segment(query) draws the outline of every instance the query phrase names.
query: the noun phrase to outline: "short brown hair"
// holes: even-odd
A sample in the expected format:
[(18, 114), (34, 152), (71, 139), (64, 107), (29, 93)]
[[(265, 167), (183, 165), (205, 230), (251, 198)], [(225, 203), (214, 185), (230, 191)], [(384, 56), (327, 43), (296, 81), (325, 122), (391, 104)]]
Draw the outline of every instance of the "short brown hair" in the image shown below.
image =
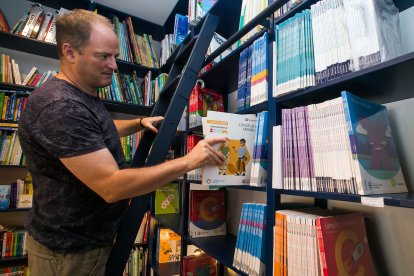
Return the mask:
[(59, 57), (63, 57), (62, 47), (64, 43), (68, 43), (75, 49), (79, 51), (82, 46), (86, 45), (89, 41), (92, 27), (92, 23), (98, 22), (104, 24), (113, 29), (111, 22), (105, 17), (91, 11), (80, 9), (75, 9), (57, 17), (56, 24), (56, 39)]

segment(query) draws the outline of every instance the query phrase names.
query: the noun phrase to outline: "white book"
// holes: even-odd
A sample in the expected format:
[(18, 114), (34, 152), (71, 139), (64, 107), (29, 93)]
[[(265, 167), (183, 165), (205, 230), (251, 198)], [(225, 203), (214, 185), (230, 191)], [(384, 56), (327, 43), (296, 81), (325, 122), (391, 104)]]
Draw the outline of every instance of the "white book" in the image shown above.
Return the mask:
[(41, 28), (37, 37), (37, 40), (41, 40), (43, 41), (45, 37), (47, 29), (51, 20), (52, 20), (53, 14), (51, 12), (47, 12), (43, 21)]
[(38, 4), (33, 6), (30, 12), (27, 20), (20, 34), (20, 35), (25, 36), (30, 36), (30, 34), (34, 27), (37, 21), (38, 16), (43, 12), (43, 9), (42, 9), (40, 4)]

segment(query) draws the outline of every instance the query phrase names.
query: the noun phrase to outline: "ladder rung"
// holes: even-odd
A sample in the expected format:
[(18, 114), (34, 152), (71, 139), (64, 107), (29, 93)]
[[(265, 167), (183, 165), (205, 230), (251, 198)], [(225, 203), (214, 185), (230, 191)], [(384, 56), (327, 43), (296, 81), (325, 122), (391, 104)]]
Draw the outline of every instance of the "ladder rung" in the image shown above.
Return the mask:
[(190, 55), (193, 48), (198, 37), (198, 34), (191, 39), (191, 40), (177, 56), (174, 62), (180, 65), (184, 65), (188, 59), (188, 58)]

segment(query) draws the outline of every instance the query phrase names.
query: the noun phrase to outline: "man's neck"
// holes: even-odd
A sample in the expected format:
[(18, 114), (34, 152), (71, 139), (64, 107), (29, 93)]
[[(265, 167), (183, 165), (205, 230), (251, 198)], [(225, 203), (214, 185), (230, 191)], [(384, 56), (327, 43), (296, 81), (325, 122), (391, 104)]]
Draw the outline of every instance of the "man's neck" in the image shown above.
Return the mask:
[(61, 69), (59, 73), (55, 76), (56, 78), (61, 79), (71, 84), (76, 87), (81, 91), (85, 93), (93, 96), (97, 96), (97, 91), (94, 89), (89, 88), (81, 84), (80, 82), (76, 81), (76, 78), (71, 77), (71, 75), (67, 73), (66, 74), (64, 69), (63, 71), (61, 66), (60, 70)]

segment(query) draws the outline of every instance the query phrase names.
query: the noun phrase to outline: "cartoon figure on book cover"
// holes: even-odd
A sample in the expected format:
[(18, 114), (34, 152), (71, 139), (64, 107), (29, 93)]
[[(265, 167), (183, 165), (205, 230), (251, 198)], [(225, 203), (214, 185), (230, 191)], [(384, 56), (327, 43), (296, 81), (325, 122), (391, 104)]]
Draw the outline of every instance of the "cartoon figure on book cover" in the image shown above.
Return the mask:
[[(240, 145), (237, 149), (238, 158), (237, 163), (237, 171), (236, 175), (240, 175), (245, 176), (246, 170), (246, 163), (247, 159), (246, 154), (247, 154), (246, 141), (243, 137), (241, 140), (240, 138)], [(236, 148), (234, 147), (233, 148), (236, 152)]]
[(219, 175), (226, 175), (227, 173), (227, 164), (228, 162), (230, 149), (229, 148), (229, 140), (230, 139), (226, 138), (226, 141), (219, 146), (219, 150), (226, 158), (223, 164), (224, 165), (219, 166)]

